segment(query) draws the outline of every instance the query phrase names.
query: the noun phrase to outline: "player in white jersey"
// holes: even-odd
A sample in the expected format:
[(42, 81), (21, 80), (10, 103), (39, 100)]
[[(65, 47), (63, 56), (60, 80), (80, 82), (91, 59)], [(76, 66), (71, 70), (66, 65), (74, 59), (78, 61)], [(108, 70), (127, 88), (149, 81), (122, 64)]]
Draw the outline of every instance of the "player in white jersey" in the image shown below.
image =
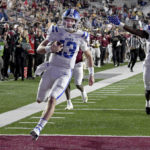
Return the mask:
[(64, 92), (69, 83), (72, 74), (72, 70), (74, 67), (77, 54), (78, 54), (79, 48), (81, 48), (88, 60), (89, 78), (89, 86), (93, 85), (94, 81), (94, 73), (93, 62), (91, 54), (88, 46), (89, 34), (80, 30), (77, 29), (77, 25), (80, 19), (80, 15), (78, 11), (74, 9), (68, 9), (68, 10), (64, 12), (62, 19), (63, 19), (63, 26), (54, 26), (52, 25), (48, 30), (46, 39), (38, 46), (37, 51), (39, 54), (43, 54), (51, 52), (51, 56), (48, 64), (47, 62), (46, 65), (47, 67), (43, 74), (39, 84), (37, 95), (37, 102), (40, 103), (44, 101), (48, 101), (47, 105), (47, 109), (42, 114), (41, 118), (35, 128), (31, 131), (31, 135), (34, 140), (37, 140), (41, 131), (47, 123), (53, 114), (55, 109), (56, 102), (59, 98)]
[(121, 22), (120, 21), (118, 17), (116, 16), (109, 16), (108, 18), (110, 22), (116, 25), (122, 26), (123, 28), (124, 29), (129, 32), (142, 38), (145, 38), (146, 39), (148, 44), (147, 49), (146, 57), (143, 64), (143, 78), (145, 90), (146, 106), (145, 105), (146, 111), (147, 112), (145, 113), (150, 114), (150, 74), (149, 76), (150, 72), (150, 26), (146, 29), (148, 30), (133, 29), (133, 28), (128, 26)]

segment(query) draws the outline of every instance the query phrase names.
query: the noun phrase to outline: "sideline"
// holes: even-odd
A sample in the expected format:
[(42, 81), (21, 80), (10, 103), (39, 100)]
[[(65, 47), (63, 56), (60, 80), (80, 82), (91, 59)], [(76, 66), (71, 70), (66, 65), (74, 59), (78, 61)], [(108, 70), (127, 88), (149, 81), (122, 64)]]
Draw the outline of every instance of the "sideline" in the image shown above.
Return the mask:
[[(118, 67), (100, 72), (99, 73), (95, 73), (96, 76), (99, 76), (107, 74), (113, 75), (113, 76), (107, 79), (94, 83), (95, 84), (91, 87), (87, 85), (86, 87), (85, 85), (85, 89), (87, 93), (91, 92), (109, 85), (113, 83), (117, 82), (121, 80), (126, 79), (133, 76), (138, 74), (142, 72), (143, 68), (143, 62), (138, 62), (135, 64), (134, 71), (135, 72), (130, 72), (128, 67), (127, 69), (127, 65)], [(35, 102), (19, 108), (0, 114), (0, 127), (3, 127), (7, 125), (12, 123), (29, 116), (35, 113), (42, 111), (46, 107), (46, 103), (43, 103), (39, 104)], [(71, 99), (75, 98), (76, 97), (80, 96), (80, 92), (76, 89), (71, 91)], [(56, 105), (57, 105), (65, 101), (66, 101), (66, 97), (64, 93), (61, 98), (58, 100)], [(114, 77), (114, 72), (117, 75), (115, 76)]]

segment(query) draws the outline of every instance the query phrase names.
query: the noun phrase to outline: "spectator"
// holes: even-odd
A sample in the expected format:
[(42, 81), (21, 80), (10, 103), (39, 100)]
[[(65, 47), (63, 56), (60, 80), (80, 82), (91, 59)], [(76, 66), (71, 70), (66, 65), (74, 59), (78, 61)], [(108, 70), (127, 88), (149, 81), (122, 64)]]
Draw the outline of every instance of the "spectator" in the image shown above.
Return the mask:
[(33, 68), (33, 63), (35, 52), (35, 47), (34, 49), (35, 43), (35, 38), (33, 30), (33, 26), (32, 28), (30, 28), (28, 36), (29, 38), (30, 49), (28, 50), (27, 61), (27, 68), (28, 66), (27, 73), (27, 79), (34, 79), (33, 74), (32, 76)]
[(3, 57), (2, 59), (3, 55), (4, 49), (4, 44), (5, 44), (3, 39), (1, 34), (0, 36), (0, 80), (4, 80), (2, 73), (3, 65)]

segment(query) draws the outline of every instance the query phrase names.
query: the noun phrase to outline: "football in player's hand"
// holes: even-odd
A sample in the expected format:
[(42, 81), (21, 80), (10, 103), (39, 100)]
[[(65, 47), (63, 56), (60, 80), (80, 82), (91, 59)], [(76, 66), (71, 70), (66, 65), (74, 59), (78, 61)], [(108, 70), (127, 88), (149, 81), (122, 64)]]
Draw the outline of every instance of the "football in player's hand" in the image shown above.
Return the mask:
[(50, 42), (46, 45), (49, 46), (53, 43), (51, 42)]
[(58, 46), (62, 44), (61, 42), (57, 41), (57, 44)]
[(61, 48), (60, 52), (61, 51), (63, 50), (63, 45), (64, 47), (63, 43), (62, 43), (58, 41), (57, 42), (57, 46), (60, 46)]
[(51, 51), (54, 53), (59, 52), (63, 50), (63, 44), (60, 42), (56, 41), (52, 43), (51, 47)]

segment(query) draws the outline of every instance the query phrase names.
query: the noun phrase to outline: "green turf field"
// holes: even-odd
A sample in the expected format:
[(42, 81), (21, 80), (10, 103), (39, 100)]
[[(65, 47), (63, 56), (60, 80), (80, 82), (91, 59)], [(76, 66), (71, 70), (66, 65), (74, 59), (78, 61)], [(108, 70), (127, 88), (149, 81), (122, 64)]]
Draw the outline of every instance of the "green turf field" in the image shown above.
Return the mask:
[[(42, 132), (41, 134), (53, 134), (86, 135), (113, 135), (136, 136), (150, 136), (150, 133), (148, 127), (150, 123), (150, 116), (146, 115), (145, 111), (145, 107), (144, 88), (142, 78), (142, 73), (131, 78), (127, 79), (90, 93), (88, 93), (89, 100), (87, 104), (83, 103), (80, 96), (72, 100), (74, 105), (74, 110), (69, 111), (65, 111), (66, 102), (60, 104), (56, 106), (55, 114), (53, 116)], [(8, 110), (14, 109), (20, 106), (34, 102), (34, 97), (36, 96), (36, 92), (38, 84), (38, 78), (37, 80), (22, 82), (21, 81), (17, 82), (12, 81), (6, 82), (2, 82), (1, 84), (5, 88), (1, 88), (5, 94), (2, 94), (0, 102), (0, 113), (4, 112)], [(0, 134), (29, 134), (29, 133), (39, 119), (41, 112), (40, 112), (19, 121), (4, 127), (0, 128)], [(17, 94), (18, 99), (16, 101), (15, 95)], [(23, 90), (21, 89), (23, 84)], [(18, 92), (15, 94), (16, 90)], [(19, 94), (21, 91), (21, 95)]]
[[(35, 78), (37, 79), (32, 80), (28, 80), (20, 81), (22, 80), (15, 81), (14, 82), (13, 77), (11, 74), (10, 79), (10, 80), (2, 82), (0, 82), (0, 87), (1, 85), (0, 92), (1, 93), (0, 100), (0, 113), (6, 112), (10, 110), (12, 110), (25, 105), (35, 102), (37, 90), (40, 78), (40, 77)], [(108, 64), (101, 67), (102, 68), (95, 67), (95, 72), (99, 72), (104, 70), (109, 69), (114, 67), (113, 64)], [(72, 78), (71, 83), (71, 89), (75, 89), (76, 88), (74, 84), (74, 80)], [(85, 78), (83, 84), (86, 85), (88, 84), (88, 80), (86, 79)], [(88, 69), (84, 70), (84, 74), (87, 75), (88, 73)], [(94, 81), (99, 81), (103, 79), (97, 79)]]
[[(0, 87), (1, 85), (0, 92), (1, 93), (0, 100), (0, 113), (6, 112), (10, 110), (12, 110), (25, 105), (35, 102), (36, 98), (36, 95), (39, 82), (40, 78), (39, 77), (34, 80), (26, 80), (22, 82), (21, 80), (19, 81), (8, 81), (0, 82)], [(76, 88), (74, 84), (74, 80), (72, 78), (71, 83), (71, 89), (75, 89)], [(88, 83), (88, 79), (84, 79), (83, 85), (87, 85)], [(94, 81), (99, 81), (102, 79), (97, 79)]]

